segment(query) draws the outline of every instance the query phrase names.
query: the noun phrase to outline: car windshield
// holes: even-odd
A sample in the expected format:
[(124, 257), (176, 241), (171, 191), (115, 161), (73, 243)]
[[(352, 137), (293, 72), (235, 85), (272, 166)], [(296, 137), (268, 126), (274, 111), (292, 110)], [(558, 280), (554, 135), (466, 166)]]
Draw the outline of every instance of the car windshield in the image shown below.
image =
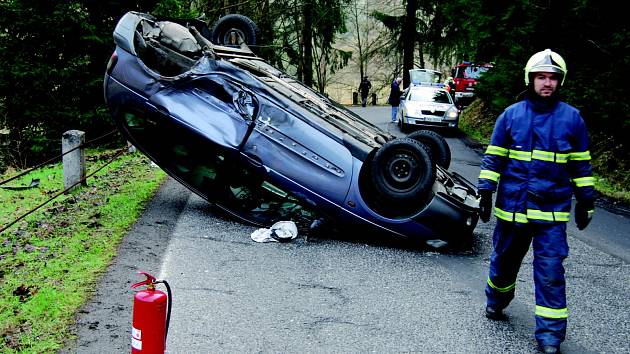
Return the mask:
[(410, 81), (415, 84), (426, 83), (438, 83), (441, 79), (441, 73), (433, 71), (415, 70), (410, 70)]
[(411, 90), (408, 100), (411, 101), (425, 102), (446, 103), (450, 103), (449, 95), (446, 91), (438, 90), (432, 90), (423, 89), (419, 90)]

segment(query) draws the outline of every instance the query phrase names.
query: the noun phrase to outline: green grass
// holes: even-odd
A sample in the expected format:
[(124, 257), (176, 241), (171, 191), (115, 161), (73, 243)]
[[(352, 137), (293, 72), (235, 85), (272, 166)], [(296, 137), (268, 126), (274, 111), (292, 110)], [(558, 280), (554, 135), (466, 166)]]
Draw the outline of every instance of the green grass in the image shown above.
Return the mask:
[(476, 100), (463, 111), (460, 118), (459, 127), (461, 131), (483, 144), (488, 144), (494, 127), (494, 122), (488, 110), (480, 100)]
[[(152, 166), (147, 158), (137, 153), (122, 156), (87, 180), (87, 185), (60, 196), (0, 234), (0, 353), (55, 353), (70, 336), (70, 331), (76, 312), (89, 298), (99, 277), (111, 261), (122, 238), (143, 210), (145, 204), (154, 194), (166, 175), (158, 168)], [(28, 184), (32, 178), (40, 178), (40, 187), (21, 191), (0, 190), (0, 225), (5, 225), (43, 202), (63, 188), (62, 170), (59, 163), (38, 170), (9, 184), (13, 185)], [(99, 153), (88, 162), (88, 174), (104, 164), (113, 153)]]
[(629, 190), (618, 185), (614, 185), (610, 183), (607, 179), (601, 176), (595, 175), (595, 189), (600, 193), (606, 197), (610, 199), (615, 203), (619, 203), (627, 205), (630, 205), (630, 190)]
[(464, 121), (462, 121), (459, 125), (459, 129), (468, 136), (472, 138), (480, 143), (488, 145), (490, 140), (488, 136), (483, 136), (479, 131), (475, 129)]

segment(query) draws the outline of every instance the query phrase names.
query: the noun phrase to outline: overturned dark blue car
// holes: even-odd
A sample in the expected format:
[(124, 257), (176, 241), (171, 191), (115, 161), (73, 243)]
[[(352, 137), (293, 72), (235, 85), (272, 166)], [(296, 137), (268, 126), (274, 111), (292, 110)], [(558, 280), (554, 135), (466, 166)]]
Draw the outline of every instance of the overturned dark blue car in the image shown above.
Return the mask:
[(267, 63), (250, 49), (257, 36), (256, 25), (245, 16), (229, 15), (218, 20), (211, 28), (201, 21), (180, 19), (161, 20), (144, 13), (130, 12), (121, 18), (114, 32), (116, 48), (107, 66), (104, 82), (105, 100), (118, 127), (125, 137), (170, 175), (215, 206), (244, 222), (266, 227), (277, 221), (291, 219), (308, 229), (312, 221), (322, 221), (336, 229), (364, 230), (425, 240), (465, 241), (470, 238), (478, 219), (478, 195), (474, 186), (456, 173), (447, 170), (450, 160), (450, 149), (442, 137), (432, 131), (417, 131), (403, 138), (396, 138)]

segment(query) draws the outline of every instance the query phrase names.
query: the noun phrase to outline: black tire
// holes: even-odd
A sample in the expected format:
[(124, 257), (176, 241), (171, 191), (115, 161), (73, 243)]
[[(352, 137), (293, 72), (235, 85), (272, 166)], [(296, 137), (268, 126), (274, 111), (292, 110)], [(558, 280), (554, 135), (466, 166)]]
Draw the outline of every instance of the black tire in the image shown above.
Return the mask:
[(451, 152), (447, 142), (441, 135), (433, 131), (427, 130), (418, 130), (407, 135), (408, 138), (418, 141), (422, 143), (429, 148), (430, 153), (433, 160), (436, 164), (446, 169), (449, 168), (451, 160)]
[(403, 122), (403, 118), (401, 117), (397, 122), (398, 127), (399, 127), (401, 132), (405, 133), (409, 131), (409, 128), (407, 124)]
[(259, 30), (256, 24), (248, 17), (238, 14), (230, 14), (222, 17), (214, 23), (211, 33), (211, 40), (214, 44), (223, 45), (233, 45), (238, 46), (239, 44), (235, 35), (240, 35), (247, 45), (251, 46), (256, 44), (259, 36)]
[(375, 154), (371, 166), (371, 177), (376, 197), (381, 202), (390, 205), (398, 210), (407, 211), (412, 207), (420, 203), (431, 189), (435, 180), (435, 167), (427, 148), (421, 143), (415, 140), (406, 138), (400, 138), (386, 142)]

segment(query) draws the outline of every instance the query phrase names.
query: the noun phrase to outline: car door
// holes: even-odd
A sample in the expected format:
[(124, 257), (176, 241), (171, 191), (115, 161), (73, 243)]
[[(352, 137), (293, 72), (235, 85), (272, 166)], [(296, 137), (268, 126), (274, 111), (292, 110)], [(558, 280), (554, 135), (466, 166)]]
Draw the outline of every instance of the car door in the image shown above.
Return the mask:
[(211, 202), (222, 202), (229, 193), (229, 186), (226, 180), (231, 170), (226, 174), (226, 167), (234, 164), (234, 156), (238, 156), (239, 148), (253, 128), (253, 118), (256, 114), (253, 96), (248, 90), (225, 75), (213, 74), (194, 78), (186, 78), (162, 83), (162, 88), (154, 91), (143, 104), (137, 102), (132, 105), (129, 99), (118, 119), (135, 143), (163, 169), (198, 194)]
[(352, 180), (353, 156), (341, 140), (342, 133), (308, 110), (287, 101), (279, 104), (273, 100), (259, 98), (260, 111), (256, 119), (255, 128), (245, 144), (243, 151), (246, 155), (261, 162), (267, 169), (280, 186), (289, 190), (294, 194), (302, 195), (303, 199), (316, 200), (324, 200), (338, 204), (343, 204)]
[(153, 94), (148, 100), (164, 115), (170, 117), (174, 124), (204, 138), (213, 143), (228, 149), (238, 149), (247, 136), (254, 119), (255, 107), (253, 94), (242, 85), (230, 79), (227, 75), (217, 74), (209, 74), (201, 77), (183, 80)]

